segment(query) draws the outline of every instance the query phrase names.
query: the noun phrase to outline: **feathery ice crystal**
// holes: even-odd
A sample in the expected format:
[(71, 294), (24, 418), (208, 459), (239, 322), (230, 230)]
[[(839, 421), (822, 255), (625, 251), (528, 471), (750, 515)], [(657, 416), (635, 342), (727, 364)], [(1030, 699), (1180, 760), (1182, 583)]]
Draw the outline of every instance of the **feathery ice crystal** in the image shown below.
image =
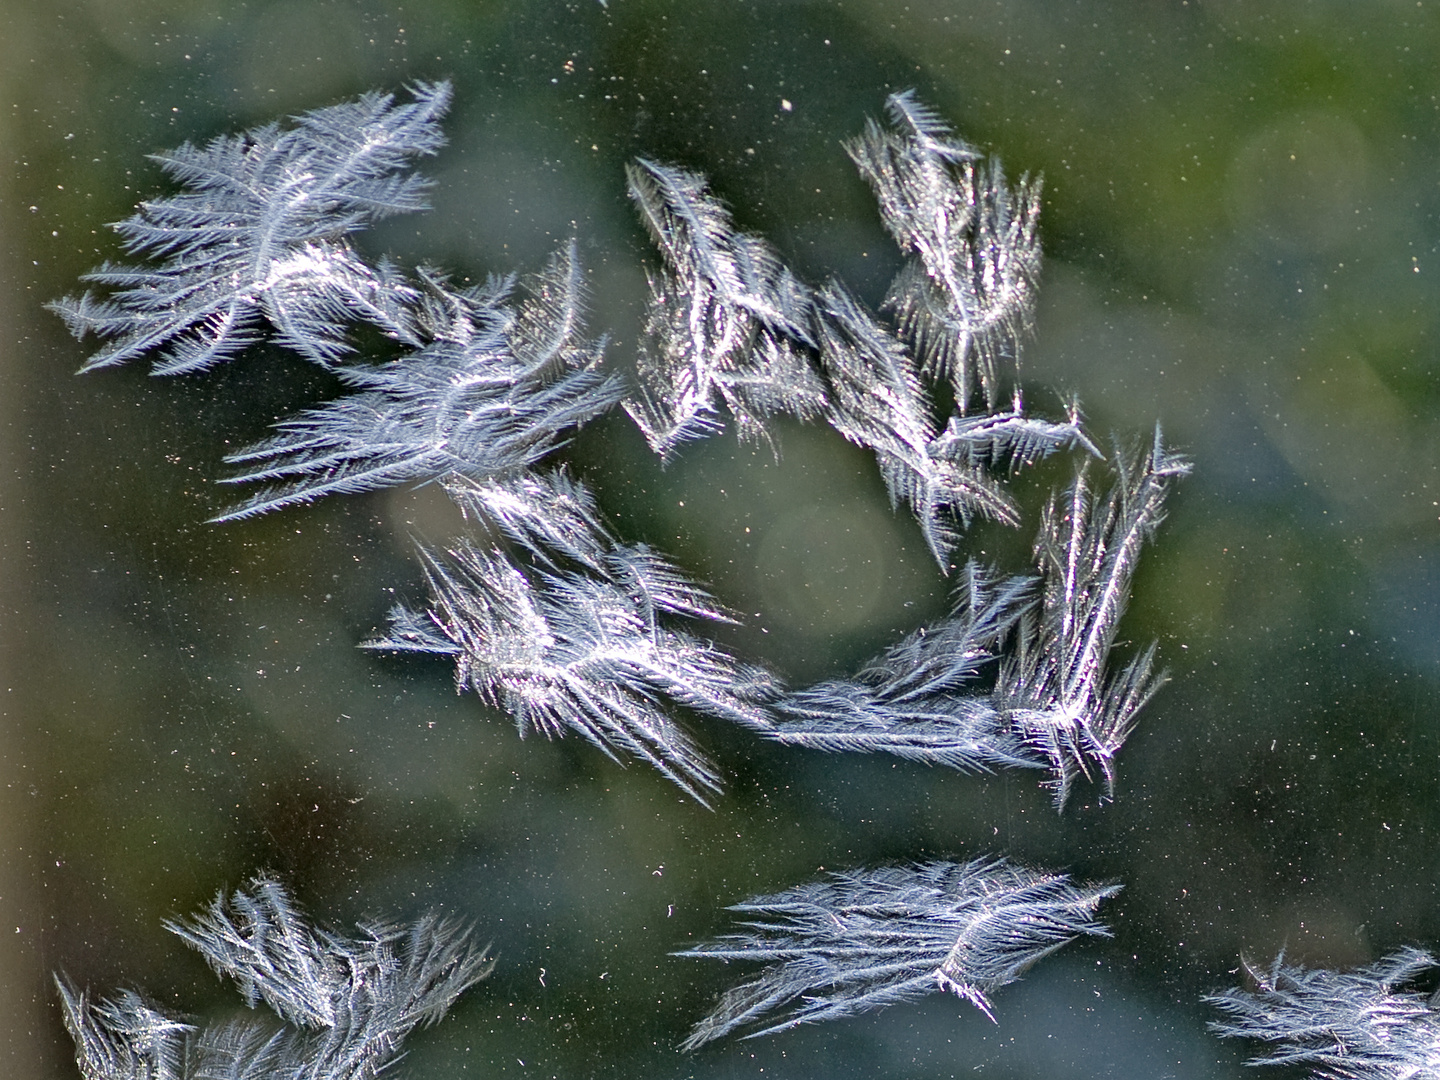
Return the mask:
[[(275, 435), (228, 458), (245, 471), (228, 480), (266, 485), (215, 519), (233, 521), (339, 494), (434, 481), (490, 536), (419, 549), (430, 603), (393, 609), (389, 632), (366, 647), (452, 656), (458, 685), (509, 711), (521, 732), (577, 733), (611, 757), (639, 756), (702, 804), (721, 791), (721, 774), (674, 715), (678, 708), (738, 723), (770, 739), (832, 751), (884, 752), (954, 768), (1045, 767), (1062, 808), (1077, 776), (1114, 781), (1114, 758), (1155, 687), (1152, 645), (1115, 673), (1108, 663), (1141, 548), (1161, 523), (1166, 493), (1189, 466), (1159, 440), (1143, 451), (1116, 449), (1106, 467), (1073, 402), (1057, 420), (1026, 413), (1017, 384), (1020, 347), (1031, 328), (1039, 269), (1039, 181), (1006, 177), (907, 92), (888, 99), (889, 124), (872, 121), (845, 149), (876, 194), (883, 225), (909, 258), (876, 315), (839, 281), (805, 284), (763, 238), (740, 232), (702, 175), (643, 158), (628, 168), (629, 192), (658, 250), (634, 387), (600, 369), (604, 344), (583, 337), (584, 279), (572, 241), (513, 299), (510, 278), (459, 289), (437, 271), (366, 263), (346, 237), (377, 218), (423, 208), (427, 184), (409, 166), (440, 148), (449, 84), (416, 84), (406, 105), (380, 93), (158, 158), (187, 191), (149, 203), (117, 227), (129, 251), (159, 260), (153, 268), (101, 265), (87, 279), (114, 291), (53, 304), (75, 334), (111, 339), (85, 364), (86, 371), (152, 355), (155, 374), (198, 372), (267, 339), (332, 369), (352, 393), (277, 423)], [(721, 604), (653, 549), (615, 537), (584, 484), (540, 463), (579, 426), (621, 403), (662, 458), (733, 420), (741, 438), (768, 440), (772, 415), (821, 420), (874, 454), (893, 506), (908, 505), (937, 564), (946, 573), (974, 515), (1021, 524), (1005, 475), (1067, 449), (1083, 459), (1072, 484), (1046, 508), (1035, 547), (1038, 576), (1010, 576), (965, 563), (953, 615), (904, 638), (855, 675), (796, 690), (697, 635), (697, 626), (730, 619)], [(689, 1049), (737, 1030), (758, 1034), (865, 1011), (942, 988), (990, 1012), (989, 993), (1077, 935), (1107, 933), (1093, 915), (1118, 885), (1086, 886), (1002, 860), (851, 872), (739, 905), (746, 930), (680, 954), (771, 962), (758, 978), (729, 991), (685, 1043)], [(434, 1020), (489, 967), (464, 930), (431, 916), (410, 928), (366, 927), (360, 940), (309, 929), (276, 882), (263, 878), (175, 931), (290, 1025), (278, 1033), (242, 1022), (199, 1033), (128, 994), (98, 1005), (62, 981), (62, 999), (86, 1080), (205, 1076), (373, 1077), (416, 1023)], [(396, 356), (377, 362), (349, 362), (354, 324), (367, 324), (395, 343)], [(1221, 1006), (1250, 1022), (1244, 998), (1227, 995)], [(1363, 975), (1389, 993), (1390, 968)], [(1116, 480), (1103, 494), (1094, 474), (1108, 466)]]
[(712, 1013), (695, 1026), (683, 1049), (691, 1049), (749, 1026), (748, 1037), (773, 1033), (804, 1023), (846, 1017), (939, 991), (954, 991), (993, 1019), (988, 993), (1017, 980), (1032, 964), (1080, 935), (1109, 935), (1094, 917), (1099, 904), (1119, 891), (1119, 885), (1076, 886), (1066, 875), (1040, 872), (1002, 859), (979, 859), (962, 864), (944, 862), (833, 874), (828, 881), (807, 884), (730, 907), (743, 916), (745, 930), (676, 954), (681, 956), (772, 962), (757, 978), (725, 991)]
[(493, 965), (466, 926), (432, 913), (409, 925), (363, 923), (356, 939), (311, 926), (279, 882), (259, 875), (227, 900), (222, 892), (204, 913), (166, 926), (203, 955), (216, 973), (233, 979), (252, 1010), (262, 1000), (284, 1025), (246, 1018), (201, 1029), (156, 1010), (131, 991), (98, 1003), (66, 980), (58, 979), (65, 1024), (76, 1044), (77, 1062), (84, 1080), (270, 1080), (281, 1076), (304, 1080), (371, 1080), (399, 1058), (403, 1041), (414, 1027), (439, 1021), (463, 992), (488, 975)]

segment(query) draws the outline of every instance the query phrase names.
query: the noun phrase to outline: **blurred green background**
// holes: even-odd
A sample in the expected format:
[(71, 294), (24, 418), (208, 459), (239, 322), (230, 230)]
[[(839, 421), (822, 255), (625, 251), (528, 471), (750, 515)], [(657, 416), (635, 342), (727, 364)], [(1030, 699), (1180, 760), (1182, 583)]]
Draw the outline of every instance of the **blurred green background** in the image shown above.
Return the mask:
[[(441, 1026), (410, 1038), (409, 1077), (1240, 1077), (1248, 1048), (1211, 1039), (1199, 995), (1236, 983), (1241, 958), (1353, 966), (1409, 943), (1439, 944), (1440, 663), (1440, 256), (1440, 14), (1432, 0), (981, 0), (434, 2), (7, 1), (0, 48), (0, 883), (0, 1072), (45, 1079), (77, 1076), (49, 977), (57, 969), (98, 991), (139, 987), (165, 1009), (226, 1016), (239, 999), (160, 925), (264, 867), (284, 877), (314, 916), (336, 924), (439, 907), (473, 918), (500, 963)], [(742, 227), (766, 234), (808, 281), (839, 275), (874, 304), (900, 262), (841, 146), (894, 90), (913, 87), (967, 138), (1045, 180), (1046, 274), (1022, 373), (1032, 406), (1078, 393), (1095, 431), (1143, 435), (1157, 420), (1196, 463), (1141, 571), (1123, 635), (1138, 647), (1156, 637), (1173, 676), (1121, 756), (1115, 803), (1086, 788), (1059, 817), (1031, 774), (973, 778), (905, 763), (787, 751), (710, 721), (694, 725), (730, 779), (711, 814), (642, 765), (621, 769), (577, 741), (518, 740), (508, 719), (453, 693), (449, 665), (358, 652), (396, 596), (424, 598), (410, 543), (454, 528), (443, 499), (426, 490), (341, 499), (222, 528), (201, 523), (229, 500), (221, 457), (337, 387), (319, 368), (262, 348), (206, 376), (155, 381), (140, 366), (75, 377), (87, 353), (42, 306), (119, 247), (107, 226), (167, 184), (146, 154), (414, 79), (454, 80), (449, 147), (432, 163), (434, 212), (390, 221), (361, 245), (470, 275), (531, 270), (573, 233), (592, 276), (592, 329), (611, 333), (610, 364), (629, 369), (652, 253), (624, 195), (623, 164), (638, 153), (706, 172)], [(591, 425), (564, 454), (624, 534), (667, 550), (747, 618), (724, 643), (798, 681), (842, 672), (946, 607), (947, 593), (907, 512), (891, 513), (872, 460), (823, 427), (779, 426), (780, 458), (717, 436), (662, 470), (623, 415)], [(666, 955), (729, 924), (724, 905), (851, 866), (990, 852), (1126, 884), (1104, 913), (1115, 939), (1072, 945), (996, 996), (997, 1025), (953, 997), (680, 1057), (673, 1047), (740, 970)], [(1023, 570), (1037, 507), (1066, 464), (1019, 479), (1026, 529), (975, 528), (966, 552)]]

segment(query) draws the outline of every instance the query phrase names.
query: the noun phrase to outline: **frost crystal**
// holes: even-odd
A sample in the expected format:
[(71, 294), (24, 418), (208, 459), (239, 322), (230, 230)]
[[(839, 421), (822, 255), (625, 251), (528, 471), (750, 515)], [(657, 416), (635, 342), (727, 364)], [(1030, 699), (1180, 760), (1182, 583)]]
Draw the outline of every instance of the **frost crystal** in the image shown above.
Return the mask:
[(221, 893), (205, 912), (189, 920), (167, 923), (169, 929), (202, 954), (216, 973), (234, 979), (251, 1009), (262, 1001), (287, 1025), (279, 1028), (257, 1019), (241, 1019), (204, 1029), (167, 1017), (127, 991), (112, 999), (93, 1004), (87, 993), (57, 978), (65, 1023), (76, 1044), (77, 1063), (85, 1080), (310, 1080), (372, 1080), (400, 1057), (402, 1041), (416, 1025), (438, 1022), (463, 992), (489, 974), (492, 964), (464, 926), (433, 913), (406, 927), (385, 923), (363, 924), (358, 939), (311, 927), (280, 883), (261, 875), (228, 899)]
[(833, 874), (829, 881), (809, 884), (732, 906), (744, 919), (745, 930), (675, 955), (773, 963), (754, 980), (725, 991), (712, 1013), (698, 1024), (681, 1048), (688, 1050), (748, 1027), (747, 1037), (769, 1034), (805, 1023), (847, 1017), (943, 990), (965, 998), (993, 1019), (988, 993), (1017, 980), (1026, 969), (1079, 935), (1108, 935), (1108, 930), (1093, 918), (1100, 903), (1120, 890), (1118, 885), (1077, 886), (1065, 875), (1037, 871), (1000, 859), (979, 859), (963, 864), (945, 862)]

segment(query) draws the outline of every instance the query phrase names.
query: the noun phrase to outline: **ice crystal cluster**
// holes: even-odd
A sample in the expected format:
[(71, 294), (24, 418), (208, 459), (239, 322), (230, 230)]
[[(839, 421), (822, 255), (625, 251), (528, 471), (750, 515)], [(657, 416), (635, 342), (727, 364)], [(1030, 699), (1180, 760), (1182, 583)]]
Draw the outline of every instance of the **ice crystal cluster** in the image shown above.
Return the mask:
[(1100, 902), (1119, 891), (1119, 886), (1076, 886), (1065, 875), (1042, 873), (998, 859), (960, 864), (944, 862), (839, 873), (827, 881), (798, 886), (778, 895), (758, 897), (730, 907), (745, 919), (743, 931), (677, 954), (728, 960), (773, 962), (756, 979), (725, 992), (715, 1010), (695, 1027), (685, 1044), (687, 1050), (751, 1025), (746, 1037), (767, 1034), (808, 1022), (844, 1017), (898, 1003), (938, 990), (951, 991), (991, 1016), (988, 993), (1015, 980), (1032, 964), (1079, 935), (1109, 935), (1093, 917)]
[(1267, 1052), (1250, 1060), (1252, 1065), (1310, 1065), (1310, 1076), (1327, 1080), (1420, 1080), (1440, 1075), (1440, 1004), (1434, 991), (1420, 990), (1416, 984), (1440, 966), (1432, 954), (1415, 948), (1406, 948), (1371, 965), (1348, 972), (1306, 968), (1286, 963), (1282, 953), (1267, 971), (1245, 967), (1254, 989), (1233, 989), (1206, 999), (1227, 1016), (1210, 1026), (1219, 1036), (1253, 1038), (1269, 1045)]
[(85, 1080), (273, 1080), (371, 1080), (398, 1060), (404, 1038), (417, 1026), (438, 1022), (463, 992), (489, 974), (492, 964), (464, 925), (432, 913), (409, 925), (365, 923), (356, 939), (310, 925), (281, 883), (261, 875), (227, 899), (222, 892), (201, 915), (166, 926), (204, 957), (217, 974), (233, 979), (250, 1009), (263, 1002), (280, 1022), (248, 1017), (202, 1029), (157, 1010), (131, 990), (99, 1003), (64, 979), (58, 979), (65, 1024), (75, 1041), (79, 1068)]
[(599, 522), (589, 493), (559, 472), (482, 484), (456, 479), (446, 488), (466, 512), (495, 522), (532, 561), (526, 566), (463, 539), (443, 552), (420, 551), (433, 602), (424, 613), (396, 606), (389, 636), (366, 643), (368, 648), (454, 655), (457, 684), (510, 711), (523, 735), (531, 729), (553, 736), (571, 729), (612, 757), (618, 749), (647, 761), (698, 801), (721, 790), (720, 775), (662, 703), (668, 701), (739, 723), (762, 724), (773, 680), (763, 669), (745, 668), (717, 647), (676, 625), (677, 619), (710, 620), (727, 618), (711, 597), (648, 546), (619, 544)]
[[(1152, 646), (1117, 668), (1110, 659), (1141, 550), (1163, 520), (1166, 494), (1189, 467), (1159, 436), (1102, 451), (1073, 403), (1051, 418), (1027, 410), (1016, 377), (1040, 270), (1038, 179), (1008, 183), (1000, 164), (967, 144), (908, 92), (844, 148), (876, 195), (883, 225), (908, 259), (876, 312), (838, 280), (805, 283), (764, 238), (740, 232), (704, 177), (677, 165), (638, 159), (627, 171), (630, 196), (659, 252), (632, 383), (585, 331), (585, 278), (572, 241), (533, 277), (457, 288), (441, 271), (365, 261), (349, 236), (382, 216), (423, 209), (427, 183), (412, 166), (440, 149), (449, 84), (416, 84), (405, 104), (381, 93), (156, 157), (183, 190), (145, 204), (116, 228), (138, 265), (103, 264), (87, 278), (102, 289), (52, 305), (77, 335), (103, 338), (86, 371), (148, 356), (157, 375), (200, 372), (266, 339), (334, 371), (348, 392), (276, 424), (274, 436), (228, 457), (250, 494), (215, 517), (230, 522), (339, 494), (436, 481), (483, 531), (419, 553), (429, 603), (397, 606), (369, 649), (434, 653), (454, 659), (456, 686), (508, 712), (522, 733), (577, 734), (613, 758), (641, 758), (706, 806), (723, 792), (723, 774), (686, 728), (682, 713), (734, 722), (764, 738), (830, 752), (883, 752), (964, 771), (1012, 767), (1045, 770), (1058, 808), (1085, 777), (1113, 792), (1115, 757), (1157, 685)], [(777, 414), (823, 423), (873, 454), (893, 506), (908, 508), (939, 568), (959, 581), (952, 614), (901, 639), (856, 674), (802, 688), (713, 644), (703, 627), (730, 619), (724, 607), (657, 550), (616, 538), (584, 482), (543, 461), (580, 425), (619, 404), (666, 458), (733, 422), (741, 439), (772, 440), (766, 425)], [(1085, 886), (1001, 859), (859, 870), (736, 906), (753, 920), (743, 932), (683, 954), (772, 962), (756, 980), (730, 991), (686, 1043), (692, 1047), (744, 1027), (758, 1033), (878, 1007), (932, 990), (952, 990), (990, 1013), (988, 994), (1076, 935), (1104, 933), (1094, 914), (1116, 885)], [(286, 1076), (360, 1076), (381, 1067), (410, 1026), (435, 1017), (482, 972), (481, 958), (448, 926), (429, 921), (404, 934), (378, 928), (359, 944), (304, 929), (276, 883), (263, 880), (178, 933), (303, 1033), (255, 1035), (248, 1026), (200, 1036), (200, 1057), (228, 1076), (262, 1075), (261, 1061), (304, 1062)], [(175, 1075), (193, 1031), (126, 996), (98, 1007), (67, 984), (61, 994), (87, 1077)], [(1005, 480), (1017, 470), (1062, 451), (1076, 460), (1069, 486), (1052, 497), (1036, 530), (1034, 571), (1012, 576), (957, 557), (965, 529), (976, 516), (1022, 525)], [(392, 343), (383, 358), (355, 357), (359, 328)]]
[(91, 370), (150, 355), (155, 374), (193, 373), (233, 357), (263, 336), (258, 324), (268, 321), (277, 340), (317, 363), (333, 363), (349, 351), (342, 332), (355, 319), (370, 322), (401, 341), (414, 342), (411, 320), (414, 290), (388, 262), (373, 268), (360, 258), (345, 237), (375, 219), (424, 208), (427, 183), (406, 167), (416, 157), (436, 154), (444, 141), (438, 122), (452, 98), (449, 84), (417, 84), (413, 103), (396, 105), (390, 96), (372, 92), (355, 101), (308, 113), (287, 130), (277, 124), (152, 156), (189, 191), (140, 205), (137, 214), (115, 225), (130, 252), (164, 257), (160, 265), (146, 268), (105, 263), (86, 278), (116, 290), (109, 298), (67, 298), (54, 305), (78, 337), (89, 332), (110, 340), (85, 364)]

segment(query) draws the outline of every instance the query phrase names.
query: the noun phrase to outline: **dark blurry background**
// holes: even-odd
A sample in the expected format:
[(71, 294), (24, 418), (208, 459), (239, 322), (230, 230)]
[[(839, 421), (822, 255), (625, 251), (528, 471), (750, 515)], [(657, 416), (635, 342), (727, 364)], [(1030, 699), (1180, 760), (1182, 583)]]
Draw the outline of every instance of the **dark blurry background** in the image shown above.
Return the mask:
[[(77, 1076), (49, 977), (58, 969), (99, 992), (136, 986), (165, 1008), (213, 1019), (239, 999), (160, 925), (263, 868), (283, 876), (315, 917), (338, 924), (441, 907), (475, 920), (500, 963), (443, 1024), (410, 1038), (410, 1077), (1239, 1077), (1248, 1048), (1213, 1040), (1200, 994), (1237, 983), (1241, 958), (1354, 966), (1408, 943), (1439, 943), (1440, 795), (1440, 361), (1435, 336), (1440, 259), (1440, 14), (1432, 0), (1012, 0), (430, 2), (6, 1), (0, 12), (0, 914), (0, 1073), (46, 1079)], [(339, 499), (221, 528), (202, 521), (232, 499), (221, 458), (285, 414), (337, 391), (333, 378), (293, 357), (261, 348), (207, 375), (157, 381), (140, 365), (76, 378), (87, 353), (42, 306), (119, 248), (107, 225), (168, 184), (146, 154), (419, 78), (454, 79), (449, 147), (432, 162), (434, 212), (387, 222), (361, 245), (473, 276), (531, 270), (573, 233), (592, 276), (592, 329), (611, 333), (610, 364), (630, 367), (651, 251), (624, 195), (623, 164), (638, 153), (706, 172), (742, 227), (766, 234), (808, 281), (839, 275), (875, 304), (899, 259), (840, 145), (907, 86), (1017, 174), (1044, 172), (1046, 272), (1023, 379), (1034, 407), (1077, 393), (1096, 432), (1144, 435), (1157, 420), (1196, 463), (1142, 568), (1123, 635), (1136, 647), (1156, 638), (1173, 677), (1122, 754), (1114, 804), (1083, 787), (1061, 817), (1030, 774), (975, 778), (905, 763), (787, 751), (710, 721), (694, 725), (730, 780), (711, 814), (641, 764), (621, 769), (577, 741), (518, 740), (508, 719), (452, 692), (450, 666), (358, 652), (396, 596), (424, 599), (411, 538), (443, 539), (453, 524), (433, 490)], [(872, 460), (823, 427), (778, 426), (780, 457), (714, 437), (662, 470), (621, 414), (590, 426), (563, 455), (593, 486), (622, 534), (666, 549), (747, 618), (724, 643), (801, 681), (844, 671), (945, 607), (948, 595), (907, 512), (891, 513)], [(681, 1057), (673, 1047), (741, 970), (666, 955), (729, 924), (724, 905), (856, 865), (990, 852), (1126, 884), (1103, 912), (1115, 939), (1074, 944), (996, 996), (997, 1025), (953, 996)], [(1067, 475), (1062, 462), (1017, 482), (1030, 513), (1023, 531), (975, 528), (966, 551), (1021, 571), (1043, 492)]]

